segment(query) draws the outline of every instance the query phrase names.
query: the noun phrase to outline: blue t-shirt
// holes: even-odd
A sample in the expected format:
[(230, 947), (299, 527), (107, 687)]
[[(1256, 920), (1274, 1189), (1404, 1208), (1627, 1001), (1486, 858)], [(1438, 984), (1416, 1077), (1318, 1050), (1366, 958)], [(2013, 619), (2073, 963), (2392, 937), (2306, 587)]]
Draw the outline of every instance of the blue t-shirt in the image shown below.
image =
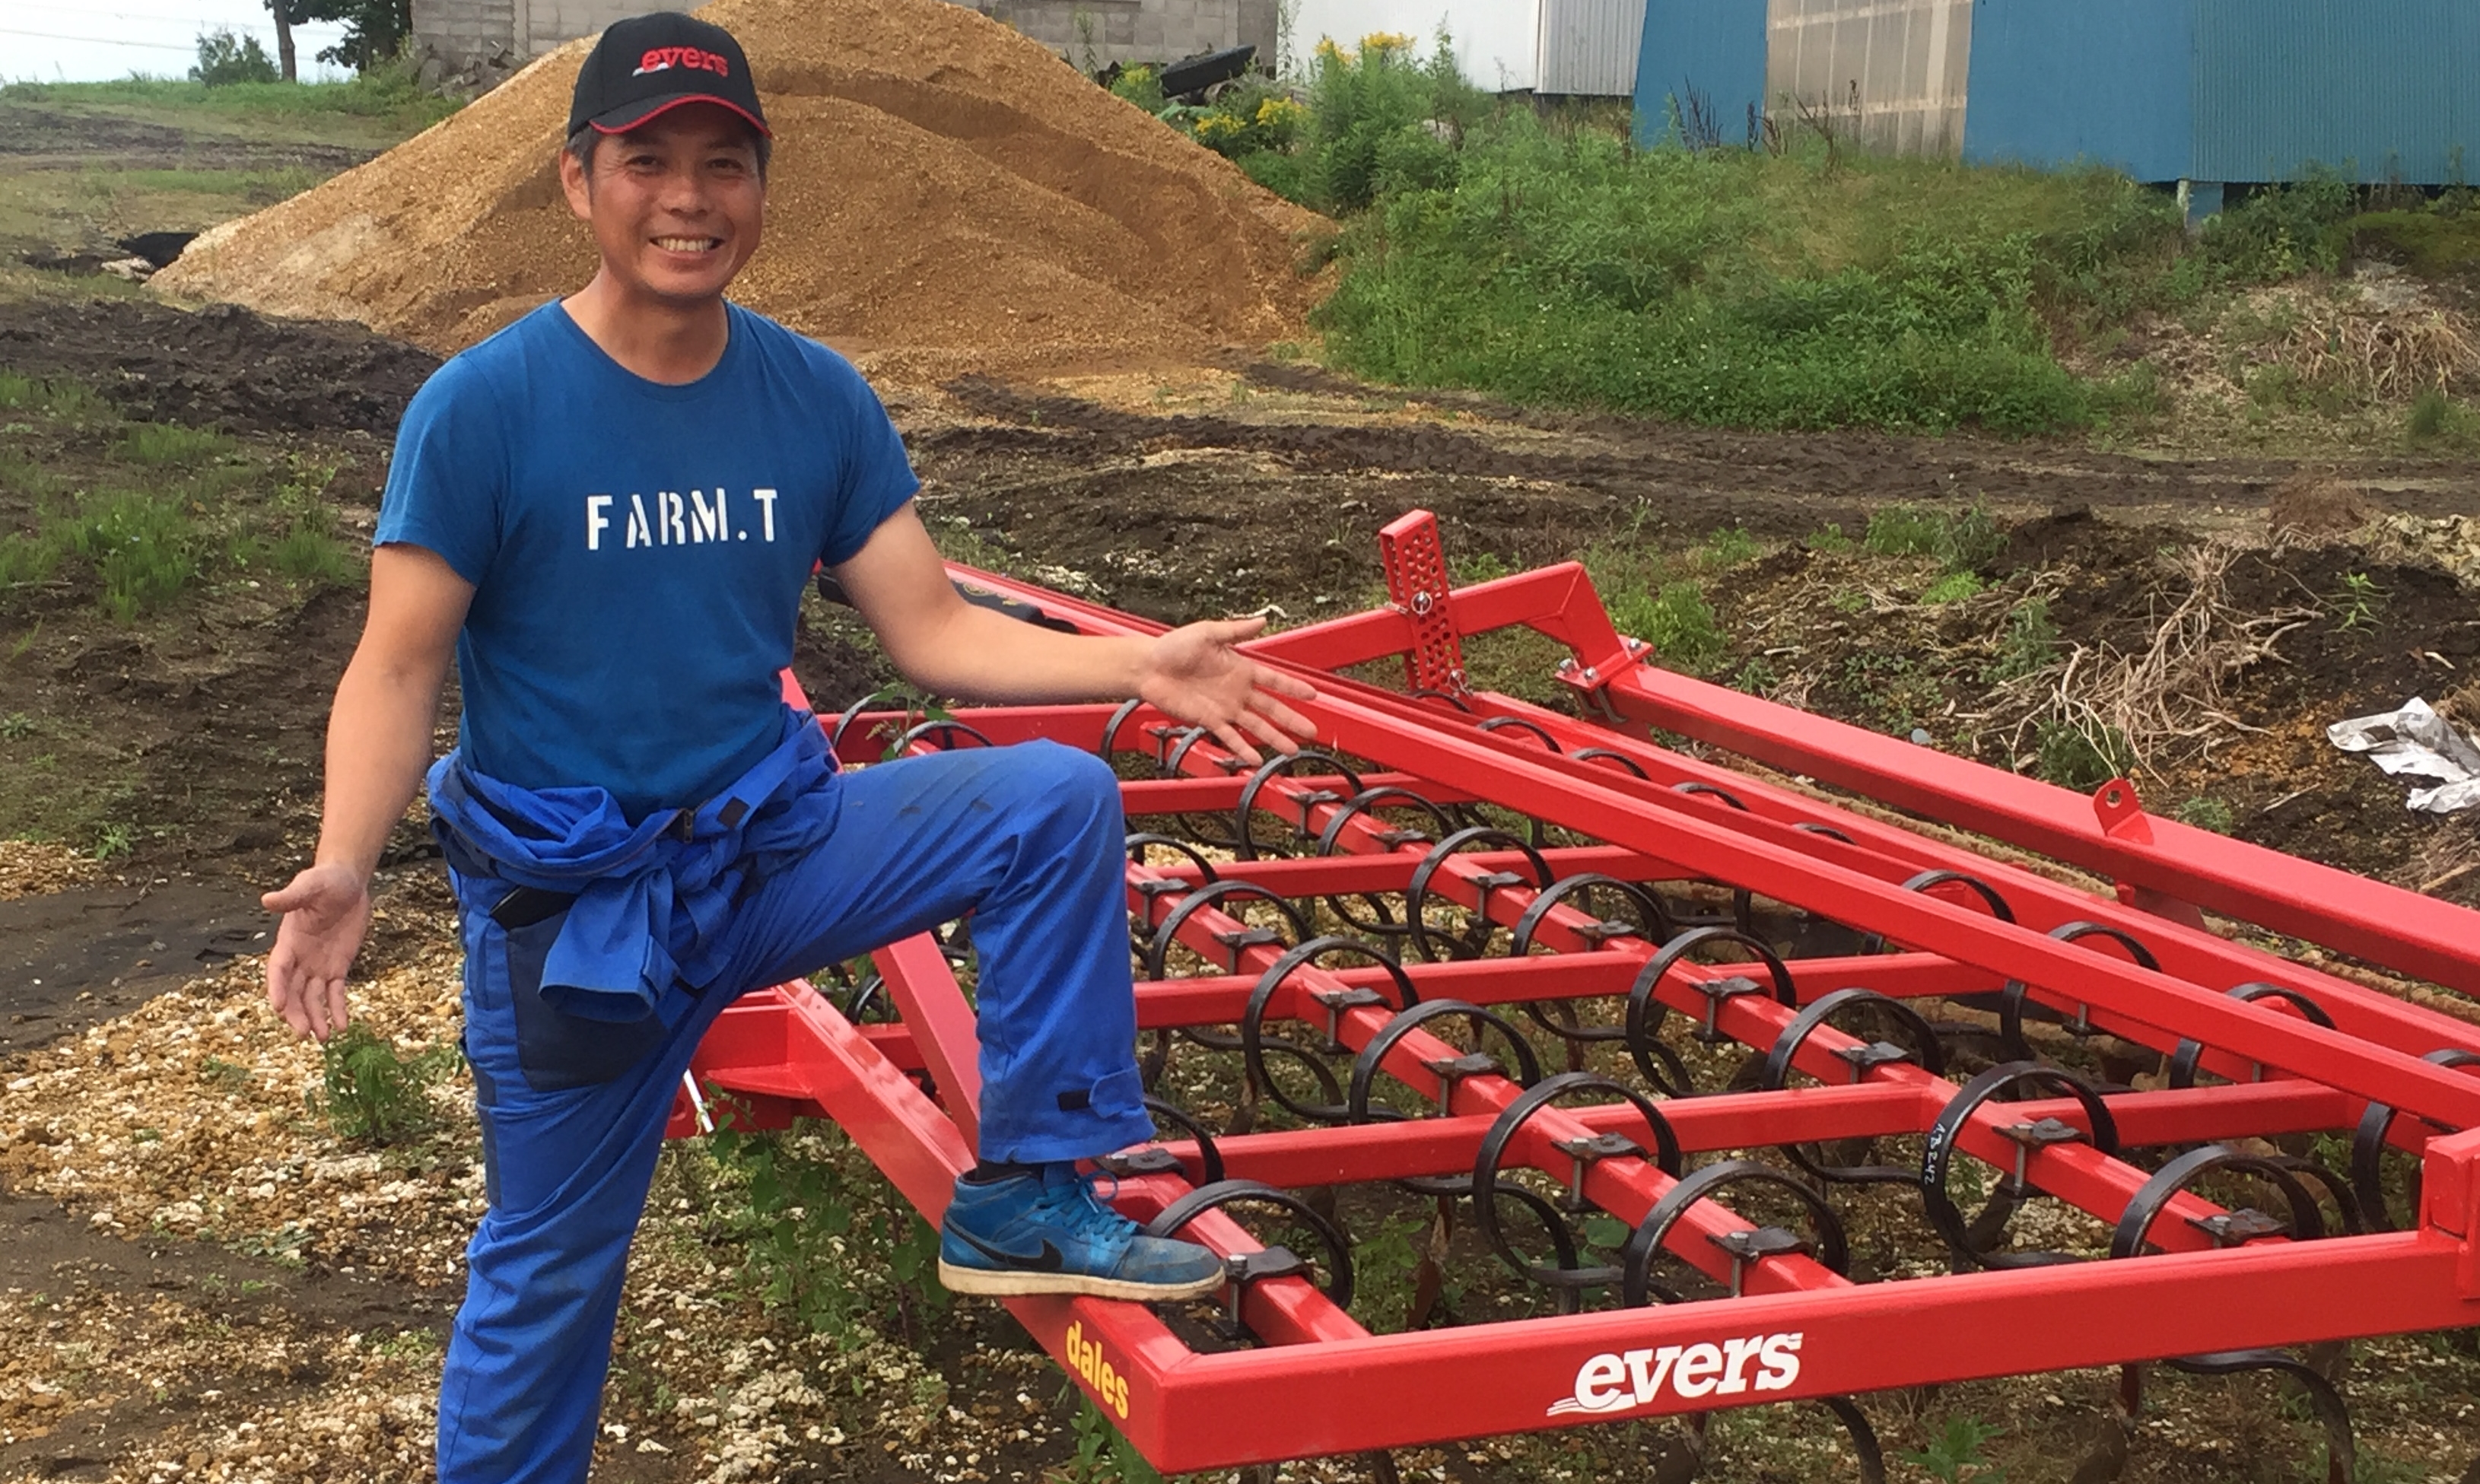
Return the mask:
[(477, 588), (457, 650), (464, 708), (460, 743), (477, 772), (528, 788), (590, 784), (609, 789), (632, 818), (710, 798), (777, 744), (782, 715), (777, 673), (790, 661), (800, 601), (814, 562), (842, 563), (918, 489), (898, 436), (871, 389), (841, 356), (752, 312), (730, 305), (727, 350), (699, 381), (675, 387), (642, 379), (609, 358), (555, 301), (444, 364), (413, 398), (400, 428), (374, 542), (426, 547)]

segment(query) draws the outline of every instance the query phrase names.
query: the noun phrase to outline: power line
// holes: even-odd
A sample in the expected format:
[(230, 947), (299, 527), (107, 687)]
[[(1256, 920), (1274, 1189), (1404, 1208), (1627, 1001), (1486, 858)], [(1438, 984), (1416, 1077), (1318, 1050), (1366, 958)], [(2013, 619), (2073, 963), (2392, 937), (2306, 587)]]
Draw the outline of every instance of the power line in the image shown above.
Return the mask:
[(0, 34), (68, 41), (166, 50), (188, 53), (194, 50), (194, 43), (155, 42), (118, 38), (75, 36), (0, 27)]
[[(99, 11), (81, 7), (42, 4), (36, 0), (20, 0), (15, 9), (50, 12), (86, 17), (97, 17), (187, 25), (246, 27), (271, 26), (271, 16), (263, 10), (246, 16), (167, 15), (162, 13)], [(313, 29), (341, 28), (342, 22), (305, 22), (295, 25), (296, 32)]]

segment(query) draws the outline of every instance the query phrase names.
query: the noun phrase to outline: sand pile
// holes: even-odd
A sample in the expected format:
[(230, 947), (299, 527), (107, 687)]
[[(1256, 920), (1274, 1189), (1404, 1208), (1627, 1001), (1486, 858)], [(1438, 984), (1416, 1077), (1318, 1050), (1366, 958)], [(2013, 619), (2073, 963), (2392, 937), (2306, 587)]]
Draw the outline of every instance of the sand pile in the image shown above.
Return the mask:
[[(1128, 355), (1191, 354), (1216, 344), (1259, 343), (1295, 334), (1315, 289), (1295, 271), (1303, 236), (1323, 220), (1257, 188), (1233, 166), (1095, 87), (1032, 40), (948, 0), (718, 0), (699, 13), (732, 29), (744, 44), (777, 133), (765, 243), (735, 286), (736, 298), (890, 370), (1056, 369)], [(312, 191), (206, 234), (153, 284), (179, 298), (237, 301), (268, 314), (353, 320), (440, 352), (462, 348), (592, 274), (592, 242), (560, 196), (555, 164), (574, 76), (589, 41), (555, 50), (439, 126)]]

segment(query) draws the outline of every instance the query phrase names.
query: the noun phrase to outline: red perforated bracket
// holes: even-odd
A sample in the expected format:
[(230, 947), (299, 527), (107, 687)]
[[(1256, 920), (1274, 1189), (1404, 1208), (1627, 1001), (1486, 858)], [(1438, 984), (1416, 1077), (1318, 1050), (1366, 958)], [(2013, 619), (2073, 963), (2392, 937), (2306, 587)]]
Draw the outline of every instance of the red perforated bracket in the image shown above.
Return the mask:
[(2102, 785), (2093, 796), (2093, 806), (2103, 832), (2113, 838), (2134, 844), (2149, 845), (2153, 843), (2153, 833), (2138, 794), (2131, 780), (2120, 776)]
[(1412, 642), (1406, 651), (1408, 684), (1414, 692), (1432, 691), (1456, 696), (1469, 694), (1460, 651), (1460, 632), (1454, 621), (1449, 580), (1436, 518), (1430, 512), (1415, 509), (1381, 529), (1381, 554), (1390, 603), (1411, 623)]
[[(2091, 802), (2104, 834), (2125, 845), (2149, 849), (2157, 844), (2150, 819), (2131, 780), (2116, 777), (2097, 789)], [(2122, 881), (2117, 885), (2117, 896), (2124, 905), (2197, 929), (2205, 926), (2202, 910), (2194, 904), (2162, 891)]]

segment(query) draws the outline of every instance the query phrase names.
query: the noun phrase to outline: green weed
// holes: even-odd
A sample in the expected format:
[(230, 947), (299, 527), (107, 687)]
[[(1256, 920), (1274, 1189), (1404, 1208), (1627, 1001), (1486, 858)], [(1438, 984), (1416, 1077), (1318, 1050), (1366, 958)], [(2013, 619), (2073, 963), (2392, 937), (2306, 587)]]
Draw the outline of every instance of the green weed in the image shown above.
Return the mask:
[(463, 1063), (460, 1052), (452, 1042), (408, 1057), (357, 1022), (327, 1040), (322, 1047), (322, 1090), (312, 1096), (312, 1111), (323, 1115), (340, 1139), (380, 1145), (401, 1142), (431, 1131), (439, 1122), (426, 1088), (454, 1075)]
[(942, 1313), (951, 1299), (935, 1276), (939, 1235), (893, 1189), (840, 1130), (825, 1122), (803, 1122), (788, 1132), (754, 1132), (738, 1128), (728, 1100), (718, 1110), (718, 1127), (708, 1140), (716, 1163), (736, 1178), (747, 1200), (728, 1216), (744, 1250), (744, 1272), (766, 1307), (788, 1310), (802, 1324), (850, 1349), (866, 1343), (879, 1327), (874, 1321), (891, 1310), (907, 1330), (922, 1313)]
[(1821, 527), (1804, 538), (1803, 545), (1812, 551), (1826, 554), (1839, 554), (1850, 551), (1854, 546), (1853, 538), (1840, 526), (1829, 525)]
[(409, 1328), (391, 1335), (373, 1339), (365, 1343), (372, 1353), (388, 1358), (415, 1361), (426, 1360), (439, 1353), (442, 1347), (438, 1336), (426, 1329)]
[(1935, 605), (1958, 601), (1975, 596), (1983, 590), (1983, 582), (1975, 573), (1968, 571), (1946, 573), (1924, 591), (1922, 599), (1923, 603)]
[(124, 823), (113, 822), (99, 826), (91, 855), (98, 861), (108, 861), (130, 855), (134, 847), (133, 832), (130, 827)]
[(1908, 505), (1897, 505), (1872, 512), (1863, 541), (1864, 549), (1879, 556), (1933, 556), (1942, 554), (1948, 522), (1938, 513)]
[(2004, 1470), (1985, 1460), (1981, 1450), (1989, 1442), (2002, 1435), (2003, 1429), (1983, 1422), (1974, 1416), (1950, 1419), (1943, 1433), (1931, 1440), (1926, 1449), (1901, 1456), (1945, 1484), (2004, 1484)]
[(2208, 220), (2200, 241), (2198, 259), (2204, 276), (2216, 283), (2246, 284), (2270, 282), (2307, 272), (2336, 272), (2347, 259), (2351, 239), (2349, 223), (2358, 211), (2359, 195), (2351, 182), (2332, 170), (2316, 169), (2299, 182), (2263, 189)]
[(1663, 583), (1657, 591), (1641, 588), (1623, 592), (1609, 604), (1614, 624), (1623, 632), (1647, 641), (1662, 664), (1686, 673), (1701, 673), (1722, 654), (1727, 642), (1700, 587), (1694, 580), (1681, 579)]
[(1451, 143), (1478, 119), (1485, 107), (1482, 94), (1469, 84), (1443, 30), (1425, 58), (1401, 37), (1371, 36), (1354, 52), (1321, 40), (1312, 61), (1303, 151), (1307, 202), (1333, 216), (1365, 210), (1385, 193), (1451, 189), (1458, 178), (1460, 152)]
[(1751, 695), (1770, 696), (1782, 684), (1783, 678), (1770, 662), (1761, 655), (1748, 659), (1729, 680), (1730, 687)]
[(2388, 597), (2388, 593), (2365, 573), (2352, 572), (2344, 574), (2336, 592), (2329, 597), (2328, 607), (2334, 616), (2336, 628), (2340, 631), (2353, 632), (2371, 628)]
[(1763, 550), (1758, 542), (1743, 525), (1716, 529), (1697, 553), (1698, 559), (1707, 567), (1718, 570), (1730, 568), (1755, 558)]
[(2036, 724), (2034, 775), (2054, 784), (2088, 792), (2112, 779), (2126, 775), (2134, 765), (2132, 750), (2122, 732), (2105, 725), (2084, 726), (2058, 719), (2047, 719)]
[(17, 741), (22, 740), (35, 734), (38, 725), (33, 717), (23, 712), (13, 712), (0, 720), (0, 740)]
[[(1077, 1391), (1078, 1409), (1070, 1421), (1075, 1447), (1071, 1461), (1059, 1471), (1073, 1484), (1164, 1484), (1163, 1476), (1149, 1464), (1090, 1397)], [(1062, 1398), (1074, 1389), (1072, 1381)]]
[(2010, 613), (1999, 640), (1997, 654), (1980, 678), (1987, 683), (2001, 684), (2037, 674), (2051, 665), (2060, 635), (2050, 614), (2047, 599), (2034, 598), (2018, 604)]
[(2452, 406), (2450, 398), (2439, 388), (2431, 388), (2418, 395), (2406, 414), (2406, 433), (2415, 442), (2426, 442), (2443, 433)]
[(248, 1086), (253, 1077), (249, 1068), (210, 1056), (200, 1061), (198, 1074), (202, 1080), (228, 1092), (236, 1092)]
[(2174, 812), (2174, 818), (2190, 826), (2229, 835), (2235, 826), (2232, 808), (2225, 801), (2209, 796), (2196, 796), (2182, 803)]

